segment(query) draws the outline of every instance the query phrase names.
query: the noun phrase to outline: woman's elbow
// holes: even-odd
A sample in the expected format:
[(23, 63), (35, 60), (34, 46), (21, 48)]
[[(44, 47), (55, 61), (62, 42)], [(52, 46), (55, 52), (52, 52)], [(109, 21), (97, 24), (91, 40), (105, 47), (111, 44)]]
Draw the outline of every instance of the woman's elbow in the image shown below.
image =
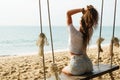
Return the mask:
[(67, 11), (66, 15), (69, 17), (70, 15), (71, 17), (71, 15), (70, 11)]

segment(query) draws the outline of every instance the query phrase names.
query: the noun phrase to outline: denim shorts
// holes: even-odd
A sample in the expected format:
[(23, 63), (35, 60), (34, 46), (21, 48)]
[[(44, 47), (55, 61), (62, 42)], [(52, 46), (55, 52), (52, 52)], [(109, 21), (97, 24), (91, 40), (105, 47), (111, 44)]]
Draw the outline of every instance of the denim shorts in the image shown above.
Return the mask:
[(78, 56), (79, 55), (73, 55), (71, 58), (69, 65), (66, 67), (66, 70), (70, 73), (74, 75), (79, 75), (84, 74), (84, 73), (93, 71), (93, 66), (92, 62), (86, 55), (82, 55)]

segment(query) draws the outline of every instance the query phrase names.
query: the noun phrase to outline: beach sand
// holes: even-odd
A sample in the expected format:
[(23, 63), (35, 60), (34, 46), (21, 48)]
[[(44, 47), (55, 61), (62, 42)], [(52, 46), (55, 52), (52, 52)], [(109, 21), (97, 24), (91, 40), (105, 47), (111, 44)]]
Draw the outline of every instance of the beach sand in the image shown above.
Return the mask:
[[(44, 80), (43, 74), (42, 59), (43, 58), (41, 58), (37, 55), (29, 55), (25, 56), (1, 56), (0, 59), (0, 80)], [(59, 52), (55, 52), (55, 61), (58, 67), (59, 73), (60, 73), (62, 68), (66, 66), (69, 62), (70, 58), (70, 54), (66, 51), (63, 51)], [(46, 53), (45, 56), (45, 62), (46, 68), (45, 66), (46, 72), (46, 76), (48, 77), (52, 76), (51, 75), (50, 67), (53, 62), (52, 61), (53, 57), (52, 59), (52, 54), (50, 53)], [(109, 48), (106, 46), (107, 47), (103, 47), (104, 52), (102, 53), (101, 54), (101, 61), (100, 63), (110, 64)], [(97, 64), (97, 54), (98, 52), (96, 48), (88, 48), (87, 52), (89, 56), (93, 63), (93, 64)], [(114, 47), (114, 53), (113, 64), (115, 65), (119, 65), (120, 67), (120, 48), (118, 48)], [(118, 70), (113, 72), (113, 76), (115, 79), (116, 80), (120, 80), (120, 69)], [(106, 74), (99, 80), (110, 80), (110, 76), (107, 74)], [(95, 78), (95, 80), (97, 79), (99, 78)]]

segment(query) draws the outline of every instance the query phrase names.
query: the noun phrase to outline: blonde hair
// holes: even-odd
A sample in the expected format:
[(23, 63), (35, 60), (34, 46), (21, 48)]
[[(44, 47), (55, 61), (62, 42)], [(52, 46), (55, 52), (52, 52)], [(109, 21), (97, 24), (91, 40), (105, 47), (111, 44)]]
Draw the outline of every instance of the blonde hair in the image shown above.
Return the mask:
[(89, 5), (88, 7), (87, 5), (87, 10), (83, 15), (81, 21), (82, 28), (81, 26), (81, 31), (83, 34), (83, 41), (85, 42), (83, 42), (85, 49), (89, 43), (90, 40), (93, 33), (93, 29), (96, 29), (98, 22), (98, 13), (96, 9), (91, 5)]

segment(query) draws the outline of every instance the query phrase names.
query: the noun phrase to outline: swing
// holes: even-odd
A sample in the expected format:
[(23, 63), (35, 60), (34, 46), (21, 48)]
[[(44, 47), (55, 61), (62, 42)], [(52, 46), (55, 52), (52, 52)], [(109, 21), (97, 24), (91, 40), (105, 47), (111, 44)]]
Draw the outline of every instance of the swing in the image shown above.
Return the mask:
[[(112, 71), (119, 69), (119, 66), (112, 65), (114, 66), (110, 67), (110, 65), (105, 64), (101, 64), (98, 66), (99, 65), (94, 65), (93, 67), (94, 71), (89, 73), (86, 73), (82, 75), (78, 76), (70, 76), (63, 73), (62, 72), (59, 76), (61, 80), (87, 80), (97, 77), (101, 76), (107, 73), (112, 73)], [(54, 78), (54, 76), (53, 76), (50, 78), (46, 80), (53, 80)]]
[[(102, 22), (103, 6), (103, 0), (102, 0), (101, 15), (100, 29), (100, 33), (98, 41), (98, 64), (93, 66), (93, 71), (88, 73), (82, 74), (84, 75), (77, 76), (73, 76), (67, 75), (63, 73), (62, 73), (59, 75), (58, 76), (57, 69), (57, 65), (55, 64), (54, 55), (53, 43), (52, 38), (52, 33), (51, 26), (50, 17), (49, 4), (49, 0), (47, 0), (48, 10), (49, 24), (50, 28), (50, 32), (51, 42), (52, 52), (53, 62), (52, 71), (54, 72), (55, 76), (51, 76), (50, 78), (47, 78), (47, 80), (55, 80), (53, 79), (58, 80), (87, 80), (97, 77), (99, 77), (107, 73), (109, 73), (112, 79), (114, 79), (112, 76), (112, 72), (119, 69), (119, 66), (117, 65), (112, 65), (113, 51), (113, 45), (114, 41), (113, 41), (115, 37), (114, 36), (115, 22), (116, 8), (117, 0), (115, 2), (115, 6), (114, 17), (113, 32), (112, 38), (110, 46), (110, 52), (111, 60), (111, 64), (99, 64), (100, 55), (101, 54), (99, 53), (103, 51), (101, 47), (101, 43), (103, 40), (103, 38), (101, 38)], [(44, 75), (44, 80), (46, 80), (45, 67), (44, 54), (43, 55), (43, 59)], [(44, 53), (44, 47), (43, 49), (44, 45), (42, 45), (42, 53)], [(40, 18), (41, 16), (41, 6), (39, 6), (40, 10)], [(41, 26), (41, 34), (42, 32), (42, 24)], [(39, 0), (39, 4), (40, 2), (40, 0)], [(41, 18), (40, 19), (41, 21)]]

